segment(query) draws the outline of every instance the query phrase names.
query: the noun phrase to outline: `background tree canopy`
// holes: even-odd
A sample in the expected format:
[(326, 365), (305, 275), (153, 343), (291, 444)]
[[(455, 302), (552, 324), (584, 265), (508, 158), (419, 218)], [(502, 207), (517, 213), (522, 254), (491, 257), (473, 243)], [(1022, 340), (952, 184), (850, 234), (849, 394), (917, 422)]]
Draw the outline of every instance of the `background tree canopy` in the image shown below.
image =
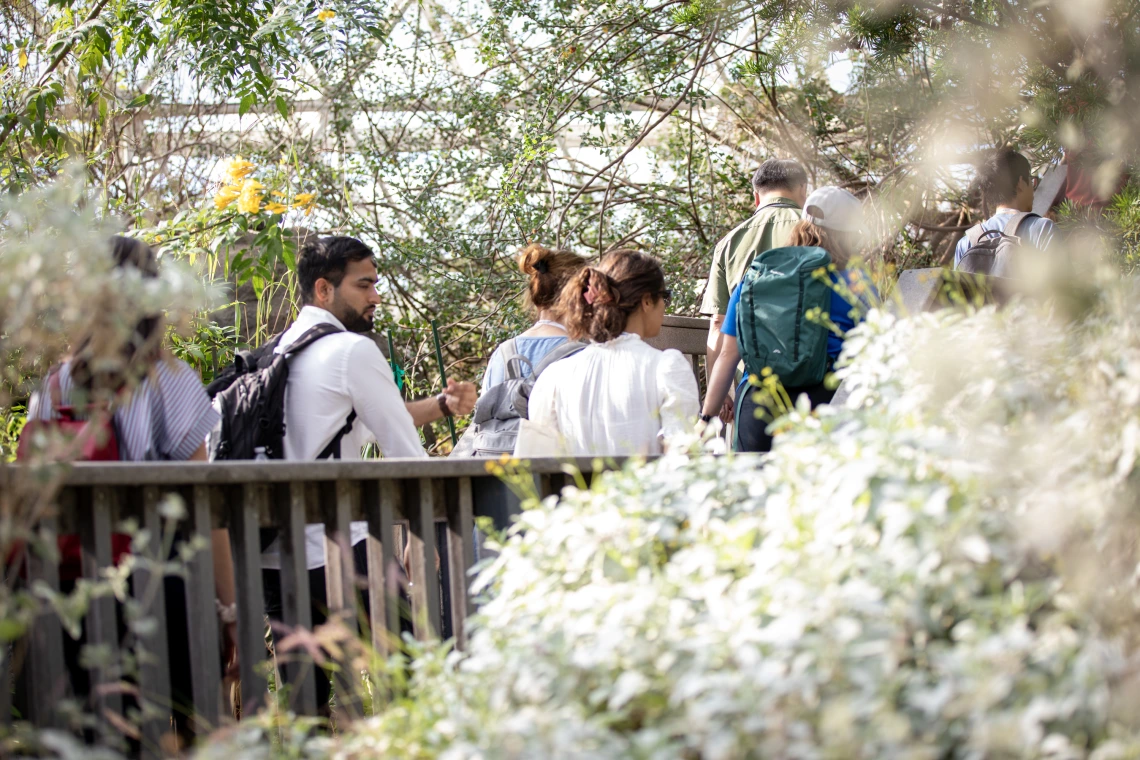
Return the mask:
[[(337, 232), (361, 236), (377, 250), (387, 307), (377, 320), (392, 330), (415, 393), (438, 383), (428, 321), (439, 321), (450, 374), (476, 380), (493, 345), (525, 322), (512, 254), (533, 239), (596, 255), (621, 244), (647, 248), (666, 263), (680, 313), (694, 313), (715, 241), (751, 210), (749, 174), (767, 156), (793, 156), (807, 165), (814, 184), (837, 183), (865, 195), (876, 211), (886, 261), (904, 267), (943, 260), (962, 230), (983, 211), (971, 190), (969, 165), (980, 150), (1010, 144), (1027, 152), (1038, 168), (1078, 154), (1104, 197), (1119, 189), (1140, 148), (1133, 126), (1140, 114), (1140, 10), (1131, 0), (759, 0), (755, 2), (591, 0), (361, 3), (96, 0), (92, 2), (15, 1), (0, 8), (0, 181), (11, 193), (42, 182), (71, 160), (81, 159), (106, 211), (170, 256), (187, 259), (211, 276), (228, 276), (248, 304), (202, 316), (196, 333), (175, 339), (178, 350), (208, 375), (238, 342), (255, 342), (285, 326), (296, 299), (289, 270), (303, 234)], [(1126, 267), (1140, 224), (1140, 193), (1126, 186), (1110, 205), (1106, 224), (1116, 226)], [(250, 163), (222, 163), (239, 154)]]

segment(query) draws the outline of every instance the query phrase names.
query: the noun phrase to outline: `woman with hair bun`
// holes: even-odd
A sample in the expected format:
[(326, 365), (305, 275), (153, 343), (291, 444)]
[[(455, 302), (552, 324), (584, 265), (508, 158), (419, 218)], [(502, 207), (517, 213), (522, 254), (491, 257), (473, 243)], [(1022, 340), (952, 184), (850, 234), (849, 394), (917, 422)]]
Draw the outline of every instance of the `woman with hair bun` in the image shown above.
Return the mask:
[(482, 383), (482, 392), (501, 383), (506, 379), (506, 361), (508, 353), (521, 355), (529, 361), (530, 365), (523, 364), (522, 370), (525, 377), (551, 351), (567, 341), (567, 328), (562, 324), (557, 306), (558, 297), (565, 283), (585, 266), (586, 260), (573, 252), (551, 249), (532, 243), (518, 255), (519, 271), (528, 276), (527, 303), (535, 310), (536, 320), (533, 326), (521, 334), (497, 347), (490, 357)]
[(690, 365), (678, 350), (657, 350), (644, 341), (659, 334), (671, 292), (666, 288), (663, 269), (655, 259), (634, 250), (620, 250), (609, 253), (597, 267), (584, 268), (567, 283), (558, 304), (571, 339), (594, 341), (590, 346), (558, 363), (558, 371), (541, 374), (529, 399), (529, 425), (554, 435), (563, 454), (577, 456), (653, 455), (661, 453), (668, 436), (691, 430), (699, 409), (699, 390)]

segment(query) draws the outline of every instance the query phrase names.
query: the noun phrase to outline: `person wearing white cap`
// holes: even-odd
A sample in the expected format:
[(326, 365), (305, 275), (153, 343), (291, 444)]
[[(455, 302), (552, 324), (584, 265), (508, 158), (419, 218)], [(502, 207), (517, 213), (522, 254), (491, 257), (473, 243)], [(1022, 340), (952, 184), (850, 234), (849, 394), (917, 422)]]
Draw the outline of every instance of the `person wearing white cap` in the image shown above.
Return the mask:
[[(848, 270), (848, 264), (862, 249), (866, 233), (862, 204), (853, 194), (838, 187), (822, 187), (807, 196), (801, 216), (790, 237), (789, 246), (805, 252), (821, 248), (826, 251), (833, 266), (829, 319), (836, 329), (829, 332), (826, 343), (828, 371), (841, 352), (844, 335), (869, 306), (874, 290), (869, 278), (856, 271)], [(700, 419), (707, 422), (718, 413), (732, 384), (734, 369), (741, 358), (737, 314), (739, 309), (742, 286), (738, 286), (732, 293), (723, 325), (722, 359), (713, 370)], [(779, 416), (778, 411), (752, 397), (760, 394), (744, 393), (749, 379), (745, 378), (737, 389), (738, 411), (736, 416), (737, 432), (734, 448), (739, 451), (769, 451), (773, 439), (766, 429), (773, 418)], [(791, 402), (805, 393), (813, 407), (830, 401), (835, 391), (827, 389), (821, 379), (818, 383), (785, 389)]]

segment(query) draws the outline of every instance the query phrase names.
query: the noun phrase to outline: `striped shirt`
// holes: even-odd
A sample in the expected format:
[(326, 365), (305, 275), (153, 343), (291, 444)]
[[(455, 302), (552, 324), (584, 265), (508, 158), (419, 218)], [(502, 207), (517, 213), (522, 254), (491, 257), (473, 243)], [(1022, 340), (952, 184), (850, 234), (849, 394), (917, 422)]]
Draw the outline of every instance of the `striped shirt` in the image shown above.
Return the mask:
[[(115, 409), (113, 417), (120, 451), (120, 458), (124, 461), (187, 461), (204, 443), (207, 435), (220, 419), (219, 413), (214, 409), (197, 373), (181, 360), (169, 358), (159, 362), (130, 396), (127, 402)], [(40, 390), (32, 395), (27, 418), (47, 421), (55, 416), (46, 379)], [(73, 385), (68, 364), (59, 369), (60, 396), (62, 405), (70, 404)]]

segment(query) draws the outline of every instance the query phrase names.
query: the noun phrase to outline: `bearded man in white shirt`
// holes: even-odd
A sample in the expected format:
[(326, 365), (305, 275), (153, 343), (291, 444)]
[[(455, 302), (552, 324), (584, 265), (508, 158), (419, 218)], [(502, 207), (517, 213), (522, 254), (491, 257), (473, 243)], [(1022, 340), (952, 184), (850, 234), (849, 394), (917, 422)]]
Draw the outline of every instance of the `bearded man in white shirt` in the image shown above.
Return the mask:
[(372, 251), (363, 242), (349, 237), (325, 237), (305, 245), (297, 262), (297, 274), (304, 306), (293, 325), (284, 333), (276, 349), (279, 354), (312, 327), (325, 322), (345, 331), (324, 337), (291, 359), (286, 395), (284, 459), (291, 460), (312, 460), (326, 447), (354, 409), (358, 419), (341, 441), (341, 459), (359, 459), (362, 446), (376, 441), (384, 457), (425, 457), (416, 428), (446, 416), (470, 414), (478, 395), (473, 383), (449, 381), (447, 389), (437, 396), (404, 403), (389, 364), (369, 334), (373, 329), (373, 314), (380, 301), (376, 288), (378, 275)]
[[(378, 274), (372, 249), (357, 239), (334, 235), (306, 244), (297, 261), (297, 274), (304, 306), (293, 325), (284, 332), (275, 351), (280, 353), (316, 324), (327, 323), (344, 330), (321, 338), (291, 358), (285, 397), (285, 460), (313, 460), (328, 446), (355, 410), (356, 418), (341, 439), (339, 457), (348, 460), (360, 459), (361, 447), (375, 441), (384, 457), (426, 457), (416, 428), (446, 416), (470, 414), (478, 393), (473, 383), (451, 381), (440, 395), (410, 402), (403, 401), (389, 364), (371, 336), (374, 311), (380, 301), (376, 288)], [(325, 550), (323, 525), (306, 525), (306, 548), (314, 627), (325, 620)], [(279, 540), (273, 540), (261, 558), (267, 615), (280, 620)], [(367, 522), (352, 522), (351, 531), (357, 572), (365, 572), (364, 543), (367, 533)], [(318, 675), (318, 705), (327, 705), (328, 681)]]

